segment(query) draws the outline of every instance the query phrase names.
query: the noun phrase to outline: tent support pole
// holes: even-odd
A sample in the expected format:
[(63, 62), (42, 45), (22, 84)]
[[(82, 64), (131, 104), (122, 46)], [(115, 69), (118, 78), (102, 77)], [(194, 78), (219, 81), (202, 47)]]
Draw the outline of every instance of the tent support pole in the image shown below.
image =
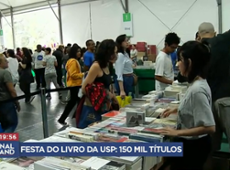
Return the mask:
[(11, 27), (12, 25), (11, 29), (12, 27), (12, 32), (13, 44), (14, 50), (16, 47), (16, 43), (15, 36), (14, 23), (13, 9), (13, 7), (10, 7), (11, 19)]
[(223, 17), (222, 19), (222, 0), (217, 0), (218, 10), (218, 19), (219, 31), (220, 35), (223, 31), (222, 24)]
[(63, 34), (62, 23), (62, 19), (61, 6), (61, 0), (58, 0), (57, 2), (58, 4), (58, 8), (59, 22), (60, 38), (60, 43), (63, 44)]
[(125, 3), (126, 11), (129, 12), (129, 0), (125, 0)]

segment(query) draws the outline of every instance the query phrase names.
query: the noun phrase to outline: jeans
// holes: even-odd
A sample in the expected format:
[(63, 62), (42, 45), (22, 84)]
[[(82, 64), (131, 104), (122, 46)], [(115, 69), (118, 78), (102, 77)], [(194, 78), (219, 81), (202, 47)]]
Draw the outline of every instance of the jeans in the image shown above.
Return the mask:
[(4, 131), (4, 133), (13, 133), (15, 130), (18, 124), (18, 118), (16, 108), (14, 102), (7, 102), (9, 103), (4, 103), (0, 104), (0, 120), (2, 128)]
[[(133, 76), (123, 76), (123, 82), (124, 90), (126, 94), (126, 96), (128, 96), (130, 92), (132, 95), (131, 95), (133, 99), (134, 97), (134, 90), (133, 83), (134, 85), (134, 80)], [(115, 75), (115, 87), (118, 95), (120, 95), (120, 89), (119, 84)]]
[(45, 70), (45, 68), (40, 68), (42, 69), (35, 69), (34, 72), (35, 70), (36, 80), (37, 88), (40, 88), (40, 84), (42, 84), (42, 87), (46, 87), (46, 84), (44, 76)]
[(56, 73), (48, 73), (50, 74), (46, 74), (45, 77), (46, 85), (46, 89), (50, 89), (51, 82), (54, 84), (55, 88), (60, 88), (60, 87), (57, 82), (57, 77)]

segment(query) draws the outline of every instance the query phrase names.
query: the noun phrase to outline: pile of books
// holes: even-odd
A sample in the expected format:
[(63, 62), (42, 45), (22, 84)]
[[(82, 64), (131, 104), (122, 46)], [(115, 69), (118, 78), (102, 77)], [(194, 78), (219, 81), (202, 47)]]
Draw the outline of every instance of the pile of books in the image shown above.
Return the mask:
[[(63, 131), (55, 133), (54, 135), (42, 140), (37, 141), (32, 139), (25, 142), (59, 142), (63, 143), (72, 142), (163, 142), (165, 137), (160, 134), (162, 128), (166, 126), (176, 127), (176, 123), (177, 117), (172, 115), (167, 118), (160, 118), (161, 113), (173, 103), (178, 103), (174, 99), (166, 98), (157, 99), (153, 106), (150, 103), (150, 99), (159, 94), (154, 91), (145, 96), (141, 99), (133, 100), (132, 103), (119, 111), (112, 111), (102, 115), (102, 122), (99, 123), (85, 129), (79, 129), (70, 127)], [(0, 169), (3, 168), (11, 170), (19, 170), (23, 169), (30, 170), (150, 170), (155, 164), (159, 162), (159, 158), (153, 157), (105, 157), (101, 158), (97, 157), (50, 157), (48, 158), (21, 158), (10, 160), (0, 162)]]
[(112, 161), (101, 158), (96, 157), (92, 157), (88, 159), (75, 158), (71, 158), (67, 159), (67, 158), (64, 160), (52, 157), (48, 157), (50, 158), (45, 158), (41, 160), (34, 163), (34, 170), (126, 170), (126, 168), (125, 164)]

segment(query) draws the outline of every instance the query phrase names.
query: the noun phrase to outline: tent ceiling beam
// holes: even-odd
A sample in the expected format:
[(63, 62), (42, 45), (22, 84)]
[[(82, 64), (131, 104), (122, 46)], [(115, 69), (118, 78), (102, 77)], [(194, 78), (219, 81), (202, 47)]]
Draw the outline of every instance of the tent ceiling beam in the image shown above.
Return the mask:
[[(47, 1), (49, 1), (50, 4), (53, 8), (57, 6), (57, 1), (52, 0), (47, 0), (45, 1), (39, 2), (21, 6), (13, 7), (13, 13), (16, 14), (21, 14), (25, 13), (32, 12), (36, 11), (51, 8), (49, 7), (51, 6), (47, 5)], [(89, 2), (100, 1), (98, 0), (83, 0), (81, 1), (77, 2), (73, 2), (65, 3), (63, 1), (61, 5), (62, 7), (65, 6), (79, 4)], [(6, 16), (10, 16), (10, 8), (6, 8), (8, 9), (3, 9), (2, 11), (5, 15)]]
[(47, 0), (47, 4), (48, 3), (50, 8), (55, 16), (60, 23), (60, 18), (58, 17), (51, 4), (49, 1), (50, 0)]
[(8, 7), (6, 8), (10, 8), (10, 6), (2, 2), (0, 2), (0, 4), (3, 4), (1, 5)]
[(129, 12), (129, 0), (125, 0), (125, 3), (126, 11)]
[(10, 23), (7, 19), (5, 15), (3, 14), (1, 10), (0, 11), (1, 19), (3, 17), (7, 23), (9, 27), (12, 27)]
[(125, 4), (123, 1), (124, 0), (120, 0), (120, 2), (125, 13), (128, 13), (128, 0), (125, 0)]

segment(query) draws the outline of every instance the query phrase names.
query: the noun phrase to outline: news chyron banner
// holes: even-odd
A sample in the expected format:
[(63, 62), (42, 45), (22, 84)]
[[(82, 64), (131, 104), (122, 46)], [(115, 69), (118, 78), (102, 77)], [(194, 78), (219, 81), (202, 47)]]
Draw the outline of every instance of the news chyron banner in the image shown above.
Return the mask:
[(19, 135), (16, 133), (0, 133), (0, 157), (5, 158), (15, 158), (25, 156), (29, 157), (46, 156), (60, 156), (64, 157), (89, 156), (96, 156), (100, 157), (107, 156), (149, 156), (172, 157), (179, 157), (183, 156), (183, 143), (143, 143), (145, 142), (137, 143), (104, 143), (99, 142), (91, 143), (81, 143), (77, 142), (67, 143), (55, 143), (33, 142), (35, 143), (25, 142), (26, 143), (19, 142)]

